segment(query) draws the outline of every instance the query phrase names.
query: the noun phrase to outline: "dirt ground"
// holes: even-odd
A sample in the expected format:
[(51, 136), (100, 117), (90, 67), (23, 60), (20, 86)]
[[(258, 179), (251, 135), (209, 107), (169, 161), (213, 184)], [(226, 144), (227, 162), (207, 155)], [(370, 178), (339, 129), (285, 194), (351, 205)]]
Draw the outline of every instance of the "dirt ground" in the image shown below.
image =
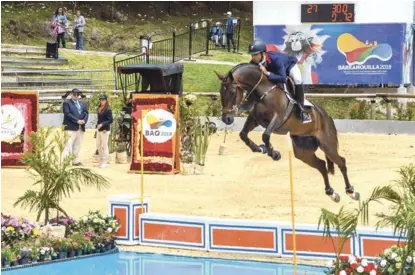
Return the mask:
[[(282, 152), (282, 160), (275, 162), (265, 155), (252, 153), (239, 138), (238, 133), (228, 134), (226, 155), (218, 155), (218, 149), (223, 140), (223, 133), (219, 133), (211, 138), (204, 175), (145, 175), (145, 195), (151, 198), (150, 211), (157, 212), (231, 218), (242, 218), (264, 220), (290, 221), (290, 199), (288, 157), (288, 147), (284, 136), (273, 136), (271, 142)], [(339, 134), (340, 152), (347, 160), (349, 177), (356, 190), (362, 194), (365, 199), (376, 185), (385, 185), (398, 178), (397, 170), (402, 166), (415, 161), (415, 137), (407, 135), (385, 135)], [(92, 157), (95, 150), (95, 141), (92, 131), (87, 131), (81, 151), (81, 158), (86, 167), (91, 167), (108, 178), (112, 185), (109, 189), (99, 192), (93, 189), (86, 188), (80, 193), (73, 194), (71, 198), (63, 200), (63, 206), (72, 217), (79, 217), (91, 210), (108, 211), (108, 196), (112, 194), (139, 193), (140, 187), (140, 174), (127, 174), (128, 164), (111, 164), (108, 168), (102, 169), (96, 167)], [(336, 174), (330, 178), (333, 187), (341, 196), (341, 202), (337, 204), (331, 201), (324, 193), (324, 186), (322, 178), (317, 170), (309, 167), (298, 160), (294, 160), (295, 208), (297, 222), (316, 224), (322, 207), (335, 211), (344, 204), (349, 208), (357, 206), (357, 202), (352, 200), (345, 195), (343, 178), (336, 166)], [(34, 220), (36, 214), (24, 209), (12, 207), (16, 198), (30, 188), (33, 181), (23, 169), (2, 169), (1, 177), (2, 181), (2, 211), (19, 216), (24, 216)], [(250, 135), (255, 142), (260, 142), (262, 133), (255, 132)], [(380, 204), (373, 212), (387, 208)], [(371, 219), (372, 224), (376, 221)]]

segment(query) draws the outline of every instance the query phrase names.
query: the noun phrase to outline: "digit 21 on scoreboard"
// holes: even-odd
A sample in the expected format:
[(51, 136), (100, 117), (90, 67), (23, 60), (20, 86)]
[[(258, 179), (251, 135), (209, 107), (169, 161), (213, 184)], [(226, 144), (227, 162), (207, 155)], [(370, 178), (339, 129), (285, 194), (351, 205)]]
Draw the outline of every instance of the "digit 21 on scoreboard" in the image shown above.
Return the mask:
[(355, 21), (355, 9), (354, 4), (301, 4), (301, 22), (304, 23), (346, 23), (350, 22), (351, 23)]

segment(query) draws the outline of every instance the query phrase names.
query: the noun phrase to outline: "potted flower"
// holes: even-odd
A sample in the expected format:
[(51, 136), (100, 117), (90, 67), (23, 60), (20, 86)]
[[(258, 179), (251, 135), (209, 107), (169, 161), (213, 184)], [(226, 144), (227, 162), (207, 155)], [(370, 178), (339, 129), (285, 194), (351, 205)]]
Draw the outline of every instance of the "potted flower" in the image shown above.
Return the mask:
[(95, 248), (92, 241), (88, 240), (86, 240), (84, 250), (84, 254), (86, 254), (95, 253), (92, 251), (96, 249)]
[[(11, 262), (10, 266), (17, 266), (19, 264), (18, 261), (18, 254), (17, 254), (15, 249), (13, 248), (11, 249), (10, 264)], [(20, 259), (20, 256), (19, 257)]]
[(51, 260), (51, 255), (50, 257), (51, 249), (51, 248), (47, 246), (43, 246), (39, 248), (39, 261), (44, 262), (42, 261), (47, 261)]
[(20, 255), (19, 264), (23, 265), (28, 263), (31, 256), (32, 251), (31, 248), (25, 246), (20, 249)]
[(67, 241), (63, 238), (57, 238), (54, 243), (53, 246), (54, 250), (58, 251), (58, 259), (63, 259), (67, 258), (67, 252), (68, 246)]
[(1, 252), (1, 256), (4, 267), (6, 268), (10, 267), (10, 266), (12, 259), (12, 251), (9, 247), (5, 247)]
[(91, 254), (93, 254), (97, 253), (97, 250), (94, 243), (91, 242), (91, 246), (90, 250)]
[(11, 215), (1, 213), (1, 225), (2, 223), (1, 237), (2, 241), (9, 245), (14, 245), (18, 241), (24, 241), (30, 238), (39, 234), (39, 230), (38, 225), (31, 223), (26, 219), (22, 218), (12, 217)]
[(55, 251), (53, 252), (52, 252), (51, 256), (51, 260), (55, 260), (58, 259), (58, 255)]
[(76, 251), (75, 255), (77, 256), (81, 256), (83, 251), (85, 239), (84, 241), (84, 235), (78, 232), (74, 232), (70, 237), (71, 240), (73, 244), (74, 248), (75, 252)]
[(378, 268), (382, 275), (403, 274), (413, 274), (414, 270), (414, 262), (415, 252), (411, 253), (413, 255), (408, 255), (407, 251), (408, 247), (407, 246), (403, 247), (399, 247), (395, 245), (391, 247), (386, 249), (385, 249), (383, 253), (379, 255), (376, 261)]
[(32, 256), (32, 263), (37, 263), (39, 259), (39, 248), (35, 247), (32, 247), (31, 258)]
[(114, 244), (115, 238), (114, 233), (113, 235), (112, 231), (107, 231), (103, 233), (101, 237), (102, 237), (103, 243), (105, 246), (105, 251), (111, 250), (112, 249)]
[[(341, 255), (338, 260), (333, 260), (329, 262), (328, 270), (325, 274), (340, 274), (338, 275), (355, 274), (368, 275), (379, 274), (377, 270), (376, 264), (367, 260), (356, 257), (352, 255)], [(338, 273), (336, 273), (336, 267), (338, 267)]]
[(98, 242), (97, 245), (97, 253), (100, 253), (105, 252), (104, 248), (104, 244), (102, 242)]
[(67, 246), (68, 258), (71, 258), (75, 256), (75, 243), (72, 239), (68, 239), (67, 242)]
[(52, 259), (52, 254), (54, 251), (53, 247), (52, 247), (46, 246), (48, 247), (44, 247), (45, 251), (45, 258), (44, 256), (45, 261), (51, 261)]
[(95, 233), (93, 232), (85, 232), (84, 235), (84, 237), (87, 242), (87, 244), (85, 248), (83, 249), (87, 250), (87, 253), (95, 253), (95, 248), (93, 240), (95, 239)]

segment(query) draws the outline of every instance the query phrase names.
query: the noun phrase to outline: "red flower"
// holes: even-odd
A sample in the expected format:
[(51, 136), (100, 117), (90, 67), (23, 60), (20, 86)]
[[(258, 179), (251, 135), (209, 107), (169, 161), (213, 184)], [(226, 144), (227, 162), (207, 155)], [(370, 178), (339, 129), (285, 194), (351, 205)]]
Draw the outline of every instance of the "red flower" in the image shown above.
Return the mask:
[(341, 262), (346, 263), (344, 262), (348, 262), (349, 258), (347, 255), (345, 256), (340, 256), (340, 258)]
[(355, 263), (354, 263), (350, 266), (354, 269), (357, 269), (359, 266), (359, 264)]

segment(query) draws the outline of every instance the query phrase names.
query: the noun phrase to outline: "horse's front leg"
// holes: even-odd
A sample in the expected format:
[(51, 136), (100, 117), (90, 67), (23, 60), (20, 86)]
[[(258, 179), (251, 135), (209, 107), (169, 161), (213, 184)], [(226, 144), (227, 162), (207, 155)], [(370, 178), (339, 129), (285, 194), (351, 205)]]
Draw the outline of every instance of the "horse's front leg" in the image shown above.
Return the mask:
[(258, 126), (258, 122), (251, 116), (253, 115), (249, 115), (244, 125), (242, 130), (239, 135), (240, 135), (241, 140), (244, 141), (247, 146), (254, 152), (263, 152), (260, 147), (256, 144), (250, 139), (249, 140), (248, 133), (250, 132)]
[(273, 147), (270, 142), (270, 137), (273, 130), (278, 122), (278, 115), (279, 114), (275, 113), (268, 126), (263, 134), (262, 139), (264, 143), (265, 148), (267, 153), (272, 159), (277, 161), (277, 160), (281, 159), (281, 155), (279, 151), (274, 150)]

